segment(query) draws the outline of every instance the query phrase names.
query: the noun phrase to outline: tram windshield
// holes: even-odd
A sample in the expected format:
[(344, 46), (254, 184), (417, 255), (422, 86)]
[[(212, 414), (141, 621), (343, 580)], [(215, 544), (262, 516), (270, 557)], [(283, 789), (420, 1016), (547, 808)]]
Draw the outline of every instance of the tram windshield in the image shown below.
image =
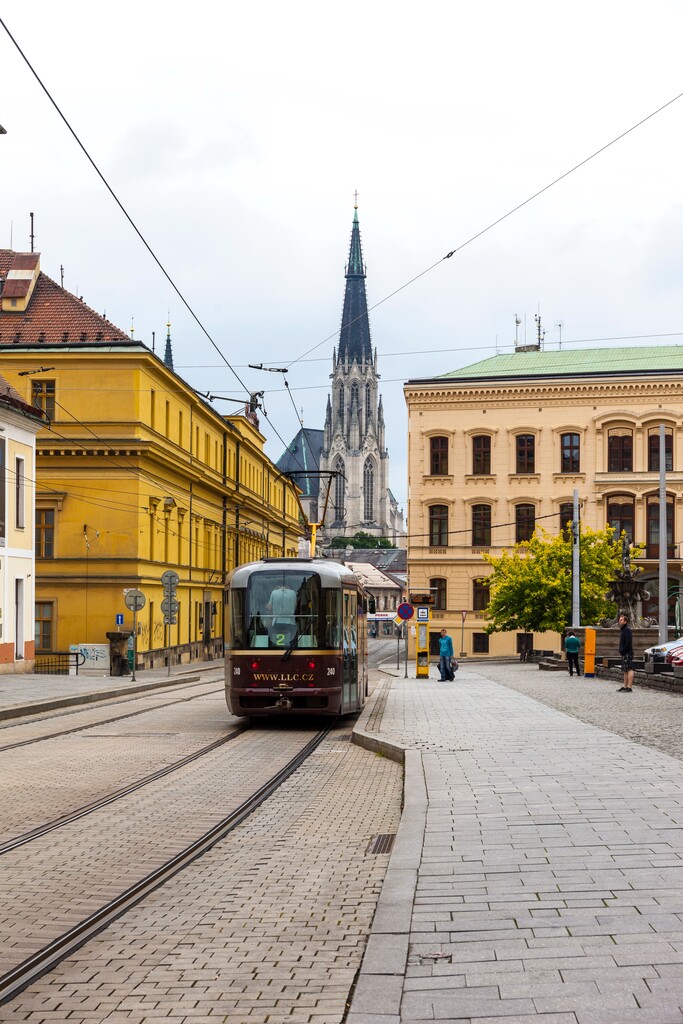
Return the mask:
[(341, 646), (341, 593), (337, 590), (322, 589), (319, 575), (311, 572), (272, 568), (266, 571), (253, 573), (249, 579), (246, 591), (234, 590), (231, 595), (232, 611), (232, 648), (328, 648)]

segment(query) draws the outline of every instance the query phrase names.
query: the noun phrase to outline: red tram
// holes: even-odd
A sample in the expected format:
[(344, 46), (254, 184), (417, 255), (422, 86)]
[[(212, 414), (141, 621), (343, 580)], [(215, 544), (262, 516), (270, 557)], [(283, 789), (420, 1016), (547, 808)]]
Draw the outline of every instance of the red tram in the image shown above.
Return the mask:
[(367, 623), (368, 597), (351, 569), (332, 560), (272, 558), (238, 567), (229, 574), (225, 592), (226, 609), (225, 680), (226, 702), (231, 713), (242, 718), (284, 713), (326, 715), (346, 714), (362, 709), (367, 692)]

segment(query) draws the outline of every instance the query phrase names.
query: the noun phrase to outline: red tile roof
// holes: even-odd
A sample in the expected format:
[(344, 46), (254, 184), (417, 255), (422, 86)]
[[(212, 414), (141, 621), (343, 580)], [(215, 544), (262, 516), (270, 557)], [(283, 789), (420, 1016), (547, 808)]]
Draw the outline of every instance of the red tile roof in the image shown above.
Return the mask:
[[(4, 311), (0, 313), (0, 346), (12, 344), (52, 344), (56, 343), (75, 344), (111, 343), (117, 341), (130, 341), (129, 336), (72, 294), (41, 272), (26, 310), (22, 312)], [(5, 281), (10, 269), (30, 269), (35, 266), (39, 254), (16, 254), (12, 250), (0, 250), (0, 284)], [(12, 297), (11, 292), (4, 291), (6, 297)]]

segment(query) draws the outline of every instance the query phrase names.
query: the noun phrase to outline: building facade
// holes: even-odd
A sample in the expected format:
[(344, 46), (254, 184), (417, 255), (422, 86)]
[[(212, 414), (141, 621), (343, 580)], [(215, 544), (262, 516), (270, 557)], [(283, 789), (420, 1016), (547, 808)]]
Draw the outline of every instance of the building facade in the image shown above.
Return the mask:
[(43, 423), (42, 413), (26, 402), (4, 377), (0, 376), (0, 673), (32, 672), (34, 667), (34, 604), (35, 582), (34, 530), (35, 488), (35, 438)]
[[(439, 377), (407, 381), (404, 389), (409, 415), (409, 519), (408, 566), (410, 590), (430, 589), (436, 598), (431, 629), (435, 636), (443, 626), (452, 633), (455, 649), (469, 656), (510, 655), (520, 650), (523, 634), (485, 634), (488, 591), (482, 582), (491, 570), (483, 554), (496, 555), (531, 536), (538, 526), (555, 535), (571, 521), (574, 488), (579, 490), (582, 524), (596, 530), (610, 525), (646, 548), (640, 560), (651, 596), (643, 614), (657, 616), (659, 521), (659, 426), (664, 424), (666, 441), (668, 579), (670, 595), (683, 586), (683, 346), (610, 350), (558, 351), (532, 350), (497, 356)], [(560, 635), (548, 634), (534, 638), (534, 647), (559, 650)]]
[[(221, 416), (174, 371), (168, 345), (164, 361), (41, 273), (38, 254), (18, 254), (0, 250), (0, 366), (24, 402), (42, 409), (47, 421), (37, 437), (36, 494), (36, 634), (39, 650), (68, 650), (72, 644), (105, 644), (108, 631), (132, 628), (132, 614), (125, 605), (125, 591), (139, 588), (147, 599), (138, 616), (139, 665), (161, 664), (167, 646), (174, 648), (173, 660), (189, 660), (221, 652), (223, 632), (223, 583), (226, 572), (238, 564), (266, 556), (295, 556), (300, 529), (295, 490), (264, 453), (265, 438), (248, 416)], [(164, 624), (161, 576), (167, 568), (178, 572), (178, 609), (173, 622)], [(9, 286), (16, 279), (22, 288)]]

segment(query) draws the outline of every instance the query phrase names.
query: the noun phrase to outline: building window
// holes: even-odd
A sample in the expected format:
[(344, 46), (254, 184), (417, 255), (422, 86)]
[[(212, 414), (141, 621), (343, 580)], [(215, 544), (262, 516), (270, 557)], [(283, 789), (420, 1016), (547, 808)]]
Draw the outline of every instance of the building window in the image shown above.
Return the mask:
[(36, 509), (36, 516), (35, 554), (37, 558), (54, 558), (54, 539), (55, 513), (54, 509)]
[(366, 430), (371, 420), (371, 389), (370, 384), (366, 384), (365, 393), (365, 408)]
[(474, 654), (489, 654), (489, 635), (485, 633), (477, 632), (472, 633), (473, 651)]
[(432, 547), (446, 547), (448, 543), (448, 508), (444, 505), (434, 505), (429, 507), (429, 545)]
[(447, 580), (444, 578), (432, 578), (429, 582), (430, 591), (434, 598), (433, 610), (445, 611), (447, 607)]
[(335, 479), (334, 504), (335, 514), (335, 520), (339, 522), (344, 521), (346, 512), (345, 505), (345, 490), (344, 465), (341, 459), (338, 457), (334, 465), (334, 470), (336, 474)]
[(43, 412), (51, 421), (55, 419), (55, 380), (32, 380), (32, 404), (43, 411)]
[(490, 475), (491, 471), (491, 437), (487, 435), (478, 435), (473, 437), (473, 475)]
[(430, 438), (430, 475), (448, 475), (448, 438), (439, 436)]
[(491, 544), (491, 506), (487, 505), (474, 505), (472, 509), (472, 545), (475, 547), (489, 547)]
[(485, 578), (473, 579), (473, 596), (472, 607), (474, 611), (484, 611), (488, 606), (490, 599), (489, 587)]
[(35, 605), (35, 648), (37, 652), (53, 650), (54, 636), (54, 607), (53, 602), (37, 602)]
[(561, 473), (578, 473), (580, 470), (580, 438), (578, 433), (566, 433), (561, 435)]
[[(660, 444), (659, 429), (655, 429), (648, 432), (648, 471), (653, 472), (659, 472), (660, 466), (659, 455)], [(673, 433), (669, 430), (665, 430), (665, 471), (673, 471)]]
[(345, 415), (345, 389), (342, 383), (339, 388), (338, 397), (338, 413), (340, 428), (343, 432), (344, 429)]
[(534, 435), (524, 434), (516, 436), (516, 472), (519, 474), (531, 474), (535, 473), (535, 439)]
[(634, 533), (634, 504), (633, 499), (626, 497), (609, 497), (607, 504), (607, 519), (608, 525), (614, 529), (614, 540), (617, 541), (621, 538), (622, 533), (625, 532), (629, 543), (633, 543)]
[[(659, 555), (659, 500), (648, 501), (647, 508), (647, 534), (646, 557), (652, 559), (657, 559)], [(666, 510), (667, 552), (667, 558), (674, 558), (673, 505), (672, 501), (667, 500)]]
[(374, 464), (372, 459), (368, 458), (365, 463), (363, 473), (364, 501), (364, 522), (373, 522), (375, 518), (374, 509)]
[(531, 540), (535, 529), (535, 507), (530, 504), (520, 504), (515, 507), (516, 539), (516, 543), (519, 543)]
[(15, 460), (15, 522), (16, 528), (21, 529), (25, 528), (25, 509), (26, 497), (24, 464), (24, 459), (17, 457)]
[(559, 519), (560, 521), (560, 527), (559, 531), (563, 536), (565, 540), (570, 539), (572, 534), (572, 526), (574, 514), (573, 509), (573, 503), (564, 503), (560, 505)]
[(633, 437), (631, 429), (618, 429), (609, 431), (608, 438), (608, 472), (631, 472), (633, 468)]

